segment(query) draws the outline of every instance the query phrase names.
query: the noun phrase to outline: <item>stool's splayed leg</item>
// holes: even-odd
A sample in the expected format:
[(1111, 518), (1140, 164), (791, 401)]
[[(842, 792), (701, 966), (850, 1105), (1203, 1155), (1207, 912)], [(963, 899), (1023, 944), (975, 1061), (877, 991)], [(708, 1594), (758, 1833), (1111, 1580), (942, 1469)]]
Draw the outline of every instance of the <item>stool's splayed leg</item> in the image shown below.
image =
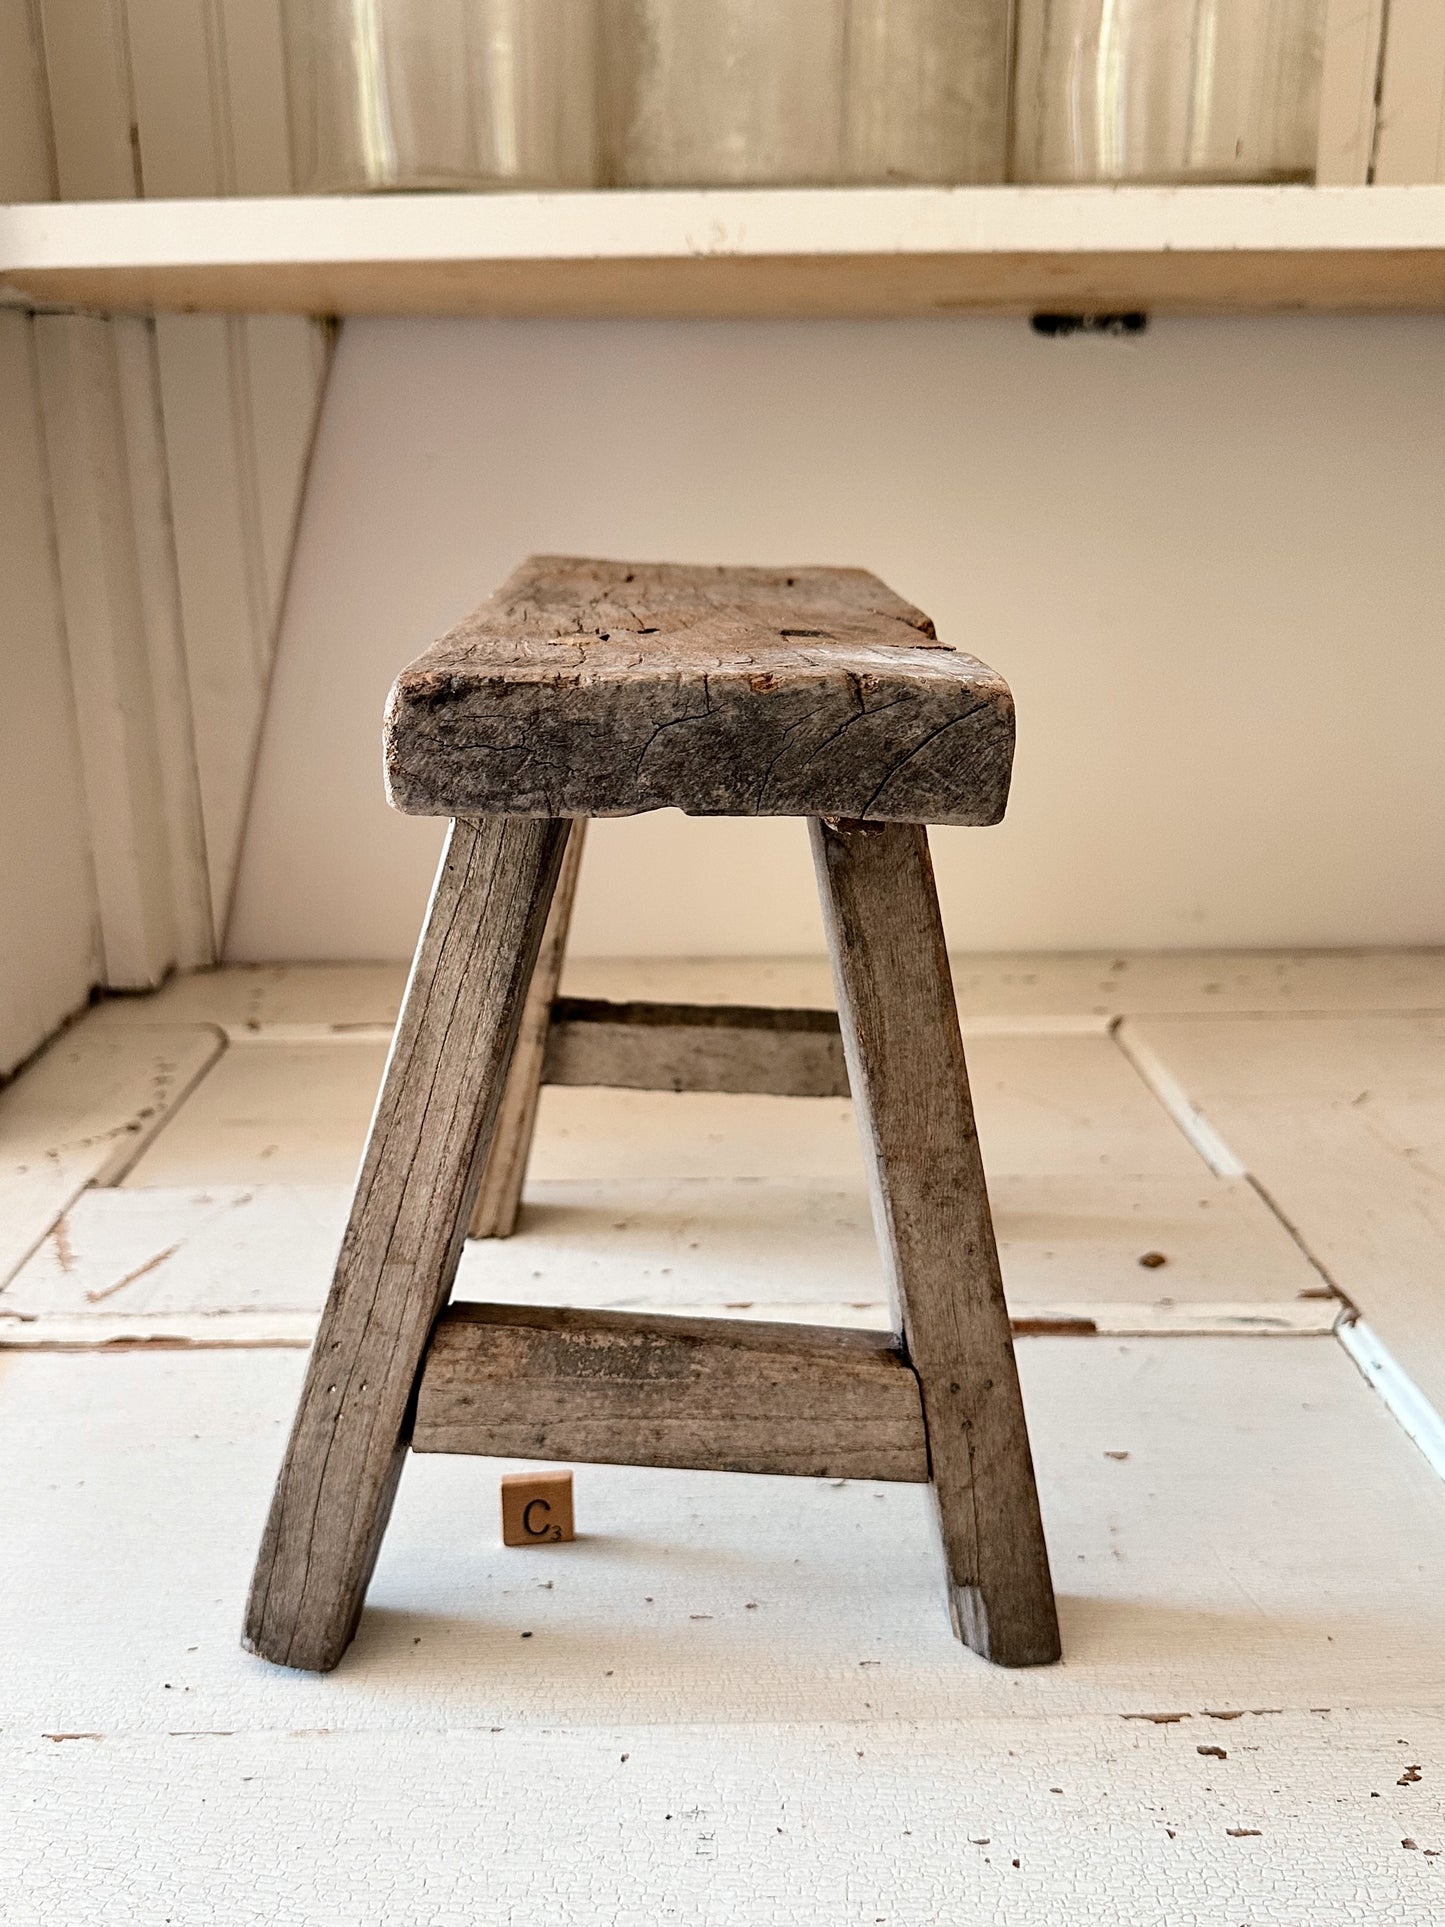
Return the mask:
[(920, 1381), (931, 1468), (949, 1571), (950, 1600), (958, 1636), (983, 1655), (1006, 1666), (1048, 1663), (1060, 1657), (1059, 1634), (1031, 1458), (950, 973), (924, 828), (912, 825), (815, 822), (812, 839), (837, 987), (849, 1073), (864, 1143), (879, 1239), (895, 1285), (908, 1351)]
[(414, 1388), (434, 1321), (448, 1295), (491, 1138), (570, 828), (565, 820), (500, 818), (453, 822), (392, 1047), (348, 1224), (257, 1562), (245, 1624), (245, 1645), (275, 1663), (322, 1671), (336, 1665), (353, 1635), (407, 1449)]
[(516, 1229), (544, 1074), (553, 1004), (559, 985), (581, 863), (586, 827), (585, 818), (573, 821), (569, 841), (525, 1005), (517, 1043), (468, 1233), (471, 1238), (509, 1238)]

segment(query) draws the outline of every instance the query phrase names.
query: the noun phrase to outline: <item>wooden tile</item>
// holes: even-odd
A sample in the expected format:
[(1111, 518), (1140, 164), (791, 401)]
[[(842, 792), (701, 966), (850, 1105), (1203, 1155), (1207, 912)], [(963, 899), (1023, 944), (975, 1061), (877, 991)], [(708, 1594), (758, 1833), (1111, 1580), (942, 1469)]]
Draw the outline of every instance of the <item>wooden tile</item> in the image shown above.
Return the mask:
[(502, 1544), (511, 1547), (571, 1542), (574, 1538), (573, 1474), (569, 1471), (539, 1471), (504, 1475), (500, 1483)]

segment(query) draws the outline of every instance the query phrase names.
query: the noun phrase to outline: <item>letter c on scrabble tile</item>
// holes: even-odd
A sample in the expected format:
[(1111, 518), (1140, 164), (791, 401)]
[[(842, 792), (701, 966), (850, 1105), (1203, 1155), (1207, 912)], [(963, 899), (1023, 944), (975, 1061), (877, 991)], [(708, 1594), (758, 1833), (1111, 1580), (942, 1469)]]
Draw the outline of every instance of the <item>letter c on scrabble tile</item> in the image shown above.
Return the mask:
[(573, 1479), (570, 1471), (504, 1475), (501, 1481), (502, 1543), (508, 1547), (567, 1542), (574, 1540)]

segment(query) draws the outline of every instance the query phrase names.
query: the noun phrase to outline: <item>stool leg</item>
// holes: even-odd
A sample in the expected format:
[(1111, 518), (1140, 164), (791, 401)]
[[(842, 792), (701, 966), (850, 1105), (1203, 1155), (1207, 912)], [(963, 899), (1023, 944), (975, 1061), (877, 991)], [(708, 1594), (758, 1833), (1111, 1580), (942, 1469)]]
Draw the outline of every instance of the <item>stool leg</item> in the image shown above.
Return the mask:
[(811, 834), (838, 994), (847, 1063), (868, 1164), (876, 1227), (895, 1285), (908, 1351), (919, 1378), (955, 1628), (966, 1644), (1000, 1665), (1051, 1663), (1060, 1651), (1053, 1591), (956, 1010), (925, 832), (921, 825), (812, 822)]
[(582, 857), (586, 820), (573, 821), (566, 852), (524, 1009), (520, 1032), (468, 1235), (474, 1239), (511, 1237), (515, 1230), (536, 1121), (554, 999), (558, 989)]
[(277, 1663), (324, 1672), (339, 1661), (354, 1632), (404, 1460), (415, 1384), (434, 1321), (450, 1290), (570, 827), (563, 821), (493, 818), (452, 824), (390, 1055), (347, 1227), (258, 1558), (245, 1623), (246, 1647)]

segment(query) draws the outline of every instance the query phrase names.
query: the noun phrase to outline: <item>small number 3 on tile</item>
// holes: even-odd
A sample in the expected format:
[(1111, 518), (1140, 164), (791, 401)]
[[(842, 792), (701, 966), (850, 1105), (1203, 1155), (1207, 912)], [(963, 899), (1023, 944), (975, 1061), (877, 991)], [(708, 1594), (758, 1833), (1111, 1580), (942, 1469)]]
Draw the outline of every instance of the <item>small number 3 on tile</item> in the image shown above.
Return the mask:
[(501, 1481), (502, 1537), (505, 1547), (568, 1542), (574, 1540), (573, 1476), (570, 1471), (504, 1475)]

